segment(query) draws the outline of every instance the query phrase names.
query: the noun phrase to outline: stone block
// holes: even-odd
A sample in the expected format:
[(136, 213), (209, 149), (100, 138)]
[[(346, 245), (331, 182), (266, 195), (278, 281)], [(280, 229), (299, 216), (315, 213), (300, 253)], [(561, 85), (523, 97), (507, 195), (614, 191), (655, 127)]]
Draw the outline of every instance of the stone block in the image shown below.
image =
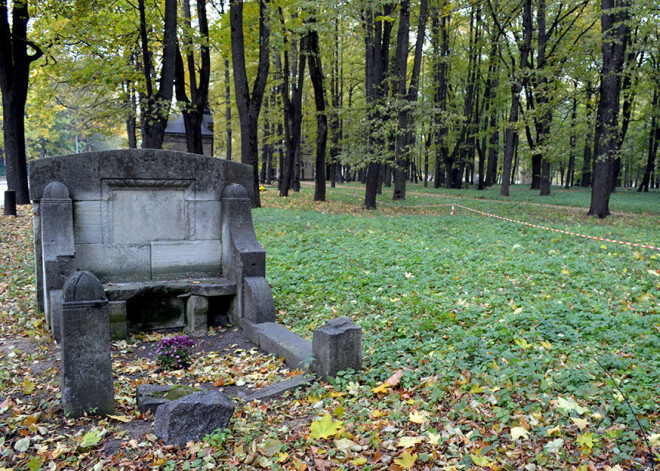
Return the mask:
[(209, 302), (207, 297), (191, 295), (188, 299), (186, 305), (186, 332), (187, 332), (193, 335), (205, 335), (208, 331), (208, 324)]
[(277, 323), (271, 322), (256, 324), (245, 319), (241, 319), (241, 327), (251, 341), (259, 346), (262, 350), (279, 357), (284, 357), (288, 366), (293, 369), (299, 369), (308, 370), (312, 363), (312, 344), (306, 340)]
[(326, 322), (324, 326), (314, 331), (313, 338), (314, 371), (324, 380), (335, 376), (340, 371), (351, 369), (358, 371), (362, 368), (362, 328), (356, 325), (347, 317), (340, 317)]
[(112, 340), (124, 340), (128, 338), (127, 329), (127, 316), (126, 301), (115, 301), (113, 302), (109, 302), (110, 328), (110, 335)]
[(239, 397), (247, 402), (258, 400), (262, 401), (271, 399), (279, 396), (288, 391), (292, 391), (309, 386), (315, 379), (314, 375), (302, 374), (273, 384), (255, 391), (253, 391), (248, 394), (239, 391)]
[(103, 415), (114, 413), (114, 396), (110, 341), (109, 308), (100, 281), (90, 272), (78, 272), (67, 279), (63, 289), (61, 340), (61, 384), (62, 406), (66, 415), (77, 418), (85, 413)]
[(192, 387), (184, 385), (152, 385), (146, 384), (136, 386), (136, 401), (138, 410), (142, 413), (149, 411), (155, 412), (160, 405), (176, 400), (180, 399), (188, 395), (205, 391), (203, 388)]
[(157, 409), (154, 424), (155, 434), (167, 444), (182, 445), (190, 441), (198, 441), (218, 428), (227, 428), (230, 419), (234, 412), (235, 406), (229, 397), (218, 391), (195, 393), (161, 405)]
[(151, 248), (149, 244), (124, 245), (90, 244), (76, 244), (76, 265), (79, 270), (87, 270), (94, 273), (103, 283), (116, 282), (141, 281), (151, 279)]
[(244, 279), (243, 303), (244, 307), (243, 316), (250, 321), (256, 323), (271, 322), (275, 322), (275, 313), (274, 302), (272, 292), (267, 280), (263, 277), (248, 277)]

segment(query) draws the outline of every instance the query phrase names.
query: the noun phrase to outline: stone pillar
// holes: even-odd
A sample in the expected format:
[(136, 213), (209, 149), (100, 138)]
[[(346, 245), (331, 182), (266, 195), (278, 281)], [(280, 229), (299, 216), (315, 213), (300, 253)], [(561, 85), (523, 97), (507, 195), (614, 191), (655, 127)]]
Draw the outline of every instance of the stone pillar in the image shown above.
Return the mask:
[(333, 377), (340, 371), (351, 369), (358, 371), (362, 368), (362, 328), (356, 325), (347, 317), (340, 317), (326, 322), (324, 326), (314, 331), (312, 347), (314, 361), (313, 370), (324, 380)]
[(128, 336), (127, 327), (127, 314), (126, 301), (114, 301), (109, 303), (110, 329), (110, 335), (112, 340), (126, 340)]
[(114, 396), (110, 342), (110, 327), (108, 303), (101, 283), (91, 272), (81, 271), (68, 278), (63, 289), (61, 332), (61, 386), (62, 404), (65, 414), (74, 417), (82, 416), (86, 411), (88, 414), (103, 415), (114, 413)]
[(208, 313), (209, 305), (208, 298), (204, 296), (191, 295), (188, 299), (186, 305), (186, 331), (192, 335), (205, 335), (208, 330)]
[(42, 282), (44, 309), (48, 324), (52, 327), (52, 310), (50, 306), (51, 299), (50, 291), (62, 289), (64, 282), (75, 270), (74, 262), (75, 250), (74, 242), (72, 202), (68, 190), (62, 183), (54, 181), (46, 186), (40, 203), (41, 251), (43, 281)]
[(257, 240), (252, 221), (251, 212), (251, 200), (245, 187), (238, 184), (231, 184), (224, 190), (222, 200), (222, 255), (223, 276), (237, 283), (237, 293), (236, 300), (230, 310), (230, 319), (234, 325), (238, 325), (241, 318), (245, 318), (255, 323), (275, 322), (275, 309), (271, 290), (265, 278), (265, 252)]

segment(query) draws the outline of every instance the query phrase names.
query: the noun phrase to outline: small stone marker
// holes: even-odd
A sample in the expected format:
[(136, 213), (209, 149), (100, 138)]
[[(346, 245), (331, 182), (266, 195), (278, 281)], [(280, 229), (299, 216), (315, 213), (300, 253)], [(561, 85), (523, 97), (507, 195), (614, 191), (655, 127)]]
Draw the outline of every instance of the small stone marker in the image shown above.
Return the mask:
[(362, 366), (362, 328), (356, 325), (347, 317), (341, 317), (327, 321), (324, 326), (314, 331), (312, 347), (314, 360), (314, 371), (324, 380), (335, 376), (339, 372), (350, 368), (356, 371), (360, 370)]
[(154, 424), (155, 434), (167, 444), (182, 445), (190, 441), (197, 441), (219, 428), (226, 428), (236, 408), (230, 398), (221, 392), (217, 391), (210, 392), (201, 392), (189, 395), (177, 400), (163, 404), (157, 408)]
[(114, 413), (114, 396), (110, 342), (110, 335), (108, 303), (101, 283), (91, 272), (81, 271), (68, 278), (63, 287), (63, 295), (61, 329), (61, 371), (62, 405), (65, 413), (73, 417), (80, 417), (86, 412), (91, 414), (102, 415)]
[(16, 196), (15, 191), (11, 190), (6, 190), (4, 193), (4, 215), (9, 216), (17, 216), (16, 201)]

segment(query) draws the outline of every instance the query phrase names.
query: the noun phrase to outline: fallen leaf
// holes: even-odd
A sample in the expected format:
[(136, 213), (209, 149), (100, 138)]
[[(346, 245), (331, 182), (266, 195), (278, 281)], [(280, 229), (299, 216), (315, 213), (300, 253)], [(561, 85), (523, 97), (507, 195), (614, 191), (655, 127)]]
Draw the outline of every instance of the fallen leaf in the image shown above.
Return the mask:
[(394, 463), (404, 469), (411, 469), (414, 465), (418, 457), (418, 455), (414, 453), (412, 454), (406, 450), (401, 456), (400, 458), (395, 458)]
[(559, 438), (546, 443), (544, 447), (547, 452), (552, 453), (559, 453), (562, 449), (564, 445), (564, 440), (560, 438)]
[(589, 422), (585, 419), (570, 417), (571, 420), (581, 431), (589, 425)]
[(480, 455), (470, 454), (470, 457), (473, 463), (477, 465), (477, 466), (488, 467), (492, 464), (491, 460), (490, 460), (485, 456)]
[(387, 390), (389, 387), (389, 386), (386, 382), (376, 387), (371, 389), (372, 393), (375, 394), (379, 394), (387, 392)]
[(426, 419), (425, 415), (417, 411), (414, 411), (409, 414), (409, 421), (418, 424), (422, 424)]
[(322, 438), (327, 438), (334, 435), (342, 428), (343, 422), (341, 421), (333, 421), (330, 415), (328, 413), (320, 419), (315, 420), (311, 425), (311, 433), (312, 437), (317, 439)]
[(398, 448), (399, 447), (406, 448), (414, 448), (415, 446), (423, 441), (423, 438), (419, 437), (403, 436), (405, 437), (401, 437), (397, 443)]
[(557, 397), (556, 404), (559, 409), (565, 412), (569, 413), (573, 411), (580, 415), (590, 411), (588, 409), (579, 405), (574, 399), (570, 397), (566, 399), (561, 397)]
[(510, 432), (511, 436), (514, 441), (523, 438), (521, 439), (526, 439), (530, 436), (529, 435), (528, 431), (524, 428), (519, 426), (517, 427), (513, 427)]
[(404, 371), (400, 369), (395, 372), (392, 376), (384, 382), (392, 388), (394, 388), (399, 385), (400, 382), (402, 378), (403, 372)]
[(127, 423), (131, 422), (132, 419), (131, 418), (127, 416), (111, 415), (108, 414), (108, 417), (112, 419), (120, 422)]

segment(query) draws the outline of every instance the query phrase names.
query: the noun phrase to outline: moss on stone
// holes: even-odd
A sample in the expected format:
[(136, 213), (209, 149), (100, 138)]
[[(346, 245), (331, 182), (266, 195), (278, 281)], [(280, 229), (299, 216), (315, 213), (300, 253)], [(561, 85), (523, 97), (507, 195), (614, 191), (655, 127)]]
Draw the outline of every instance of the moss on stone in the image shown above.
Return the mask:
[(194, 393), (203, 391), (202, 389), (185, 385), (175, 385), (166, 391), (157, 391), (152, 394), (153, 397), (160, 398), (164, 398), (171, 401), (179, 399), (186, 396)]

